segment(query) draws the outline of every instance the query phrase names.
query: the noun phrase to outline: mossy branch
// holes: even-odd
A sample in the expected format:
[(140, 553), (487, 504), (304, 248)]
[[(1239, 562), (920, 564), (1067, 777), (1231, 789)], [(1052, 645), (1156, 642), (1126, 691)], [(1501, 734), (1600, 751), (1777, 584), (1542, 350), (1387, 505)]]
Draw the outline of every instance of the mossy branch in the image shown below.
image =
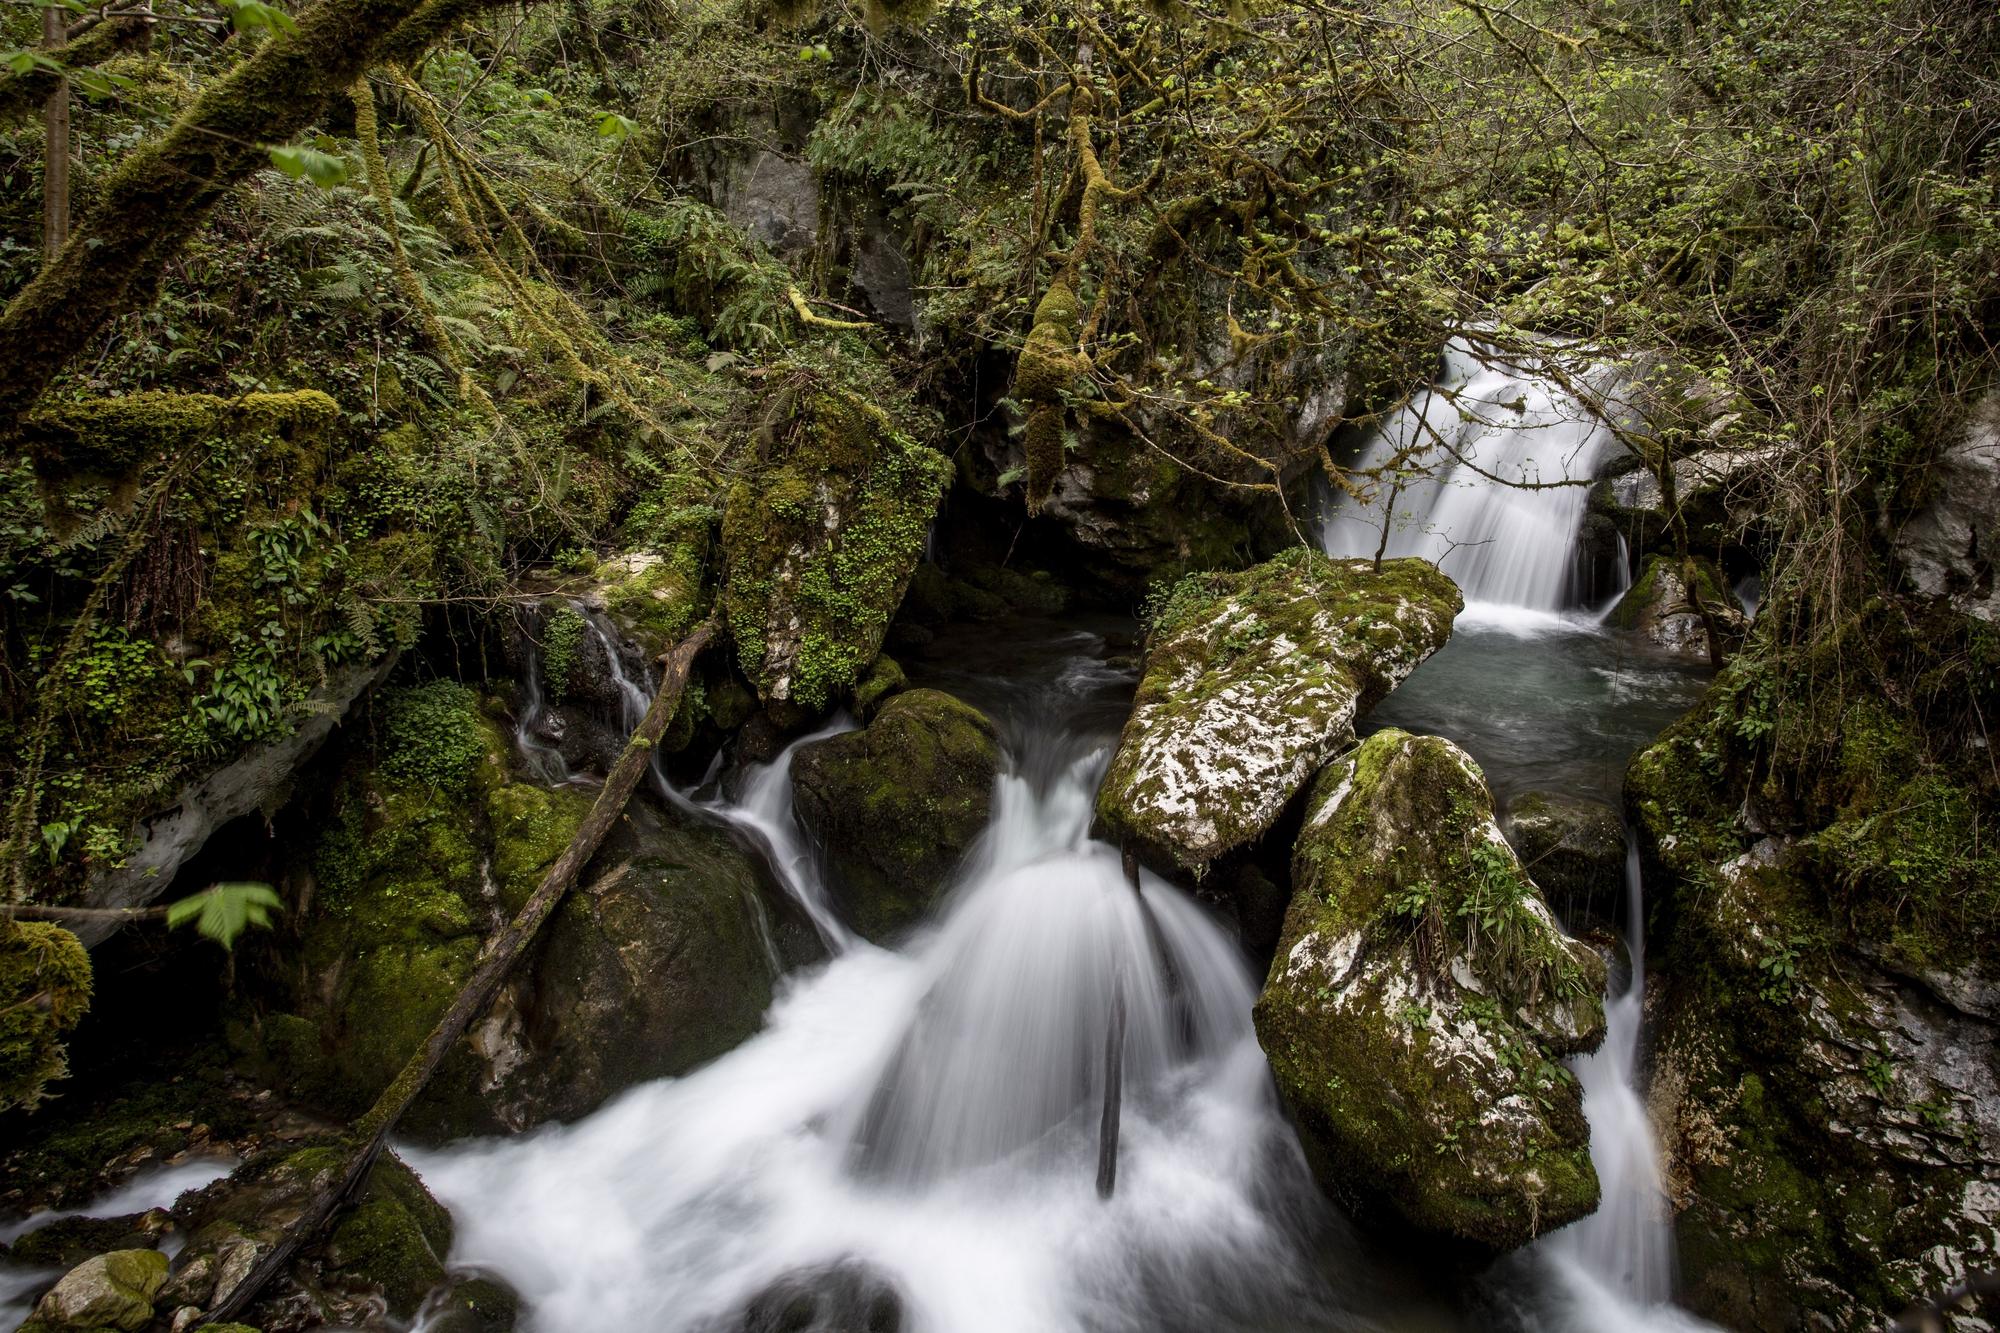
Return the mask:
[[(320, 119), (329, 107), (392, 43), (405, 23), (430, 11), (420, 0), (323, 0), (300, 13), (294, 30), (273, 36), (204, 89), (170, 130), (126, 157), (106, 180), (94, 206), (59, 254), (17, 294), (0, 319), (0, 432), (11, 427), (42, 393), (54, 376), (113, 319), (149, 301), (165, 262), (202, 228), (213, 208), (247, 177), (270, 163), (265, 145), (291, 139)], [(451, 13), (461, 15), (468, 7), (456, 0)]]
[[(308, 1201), (297, 1220), (207, 1315), (207, 1323), (228, 1323), (244, 1312), (260, 1292), (322, 1228), (368, 1174), (397, 1124), (474, 1022), (491, 1005), (500, 988), (622, 814), (636, 786), (652, 762), (658, 744), (673, 719), (697, 659), (716, 633), (716, 621), (705, 621), (664, 656), (661, 684), (648, 710), (607, 777), (604, 786), (570, 842), (513, 921), (489, 943), (477, 968), (418, 1050), (367, 1113), (350, 1125), (349, 1155), (344, 1169)], [(622, 865), (599, 882), (605, 885), (626, 873)]]
[[(126, 17), (99, 24), (64, 44), (39, 52), (64, 70), (93, 68), (121, 53), (149, 44), (157, 27), (150, 17)], [(63, 74), (39, 63), (25, 73), (0, 77), (0, 123), (39, 110), (61, 82)]]
[(838, 330), (865, 330), (874, 327), (866, 321), (846, 321), (819, 315), (811, 310), (804, 295), (795, 284), (787, 288), (788, 300), (801, 323), (810, 327)]

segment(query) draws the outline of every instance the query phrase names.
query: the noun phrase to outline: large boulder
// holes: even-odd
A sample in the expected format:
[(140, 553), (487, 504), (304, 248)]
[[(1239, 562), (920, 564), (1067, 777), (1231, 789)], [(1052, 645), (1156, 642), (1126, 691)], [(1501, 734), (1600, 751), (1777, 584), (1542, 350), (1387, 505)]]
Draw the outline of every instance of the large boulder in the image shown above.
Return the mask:
[[(237, 1043), (267, 1063), (296, 1096), (344, 1116), (364, 1111), (399, 1072), (464, 986), (491, 934), (512, 918), (569, 843), (592, 800), (576, 788), (546, 789), (511, 778), (504, 739), (468, 689), (444, 681), (390, 698), (377, 749), (352, 760), (297, 878), (310, 884), (297, 947), (271, 968), (262, 1008), (233, 1024)], [(429, 1140), (580, 1117), (632, 1082), (686, 1071), (756, 1031), (780, 966), (802, 961), (808, 949), (778, 902), (767, 902), (756, 863), (720, 830), (636, 800), (550, 923), (540, 944), (451, 1054), (405, 1121), (405, 1131)]]
[(723, 1054), (759, 1029), (781, 967), (803, 961), (790, 922), (772, 919), (756, 864), (724, 831), (680, 814), (636, 807), (596, 864), (611, 870), (591, 873), (558, 909), (523, 984), (510, 988), (475, 1038), (489, 1067), (481, 1091), (508, 1129), (582, 1117), (625, 1087), (682, 1072)]
[[(1700, 1315), (1751, 1333), (1882, 1326), (1909, 1303), (1945, 1292), (2000, 1256), (2000, 1081), (1991, 1054), (2000, 1042), (2000, 976), (1990, 924), (2000, 859), (1990, 835), (1990, 758), (1982, 744), (1955, 751), (1881, 693), (1816, 700), (1833, 742), (1773, 753), (1768, 739), (1804, 725), (1780, 691), (1791, 684), (1770, 661), (1741, 659), (1724, 671), (1699, 705), (1631, 763), (1625, 793), (1645, 863), (1658, 991), (1650, 1099), (1674, 1196), (1683, 1297)], [(1933, 621), (1926, 637), (1951, 643)]]
[(873, 660), (923, 551), (926, 534), (952, 473), (948, 459), (897, 429), (885, 413), (846, 391), (809, 381), (779, 392), (755, 461), (729, 493), (723, 521), (724, 575), (722, 605), (740, 665), (766, 704), (793, 711), (822, 711), (850, 688)]
[(89, 1258), (67, 1273), (42, 1298), (23, 1329), (28, 1333), (103, 1333), (107, 1330), (140, 1330), (152, 1320), (154, 1299), (166, 1280), (169, 1265), (167, 1255), (151, 1248), (114, 1251)]
[(1388, 730), (1373, 735), (1315, 779), (1293, 860), (1293, 895), (1280, 944), (1254, 1014), (1256, 1029), (1317, 1176), (1330, 1191), (1362, 1203), (1384, 1203), (1417, 1228), (1495, 1250), (1511, 1249), (1594, 1210), (1599, 1198), (1579, 1086), (1560, 1059), (1595, 1046), (1603, 1036), (1604, 961), (1562, 931), (1497, 828), (1486, 783), (1469, 756), (1449, 741)]
[(1895, 541), (1895, 554), (1911, 587), (1925, 596), (1948, 599), (1959, 612), (1990, 622), (2000, 620), (2000, 579), (1996, 579), (1996, 566), (2000, 564), (2000, 391), (1981, 398), (1965, 426), (1944, 450), (1925, 480), (1932, 497), (1905, 525)]
[(1623, 820), (1618, 810), (1601, 802), (1556, 792), (1530, 791), (1512, 799), (1502, 826), (1526, 870), (1568, 921), (1571, 913), (1591, 915), (1604, 920), (1615, 919), (1624, 887), (1626, 848)]
[(794, 756), (792, 772), (797, 809), (826, 847), (834, 895), (845, 920), (860, 934), (881, 944), (895, 937), (922, 918), (990, 817), (991, 794), (1001, 760), (993, 723), (977, 710), (940, 691), (921, 688), (892, 696), (866, 728), (806, 745)]
[(1305, 548), (1294, 548), (1263, 564), (1237, 573), (1190, 576), (1179, 584), (1153, 619), (1135, 704), (1098, 795), (1097, 813), (1109, 833), (1164, 869), (1199, 873), (1218, 856), (1262, 836), (1318, 768), (1355, 741), (1355, 721), (1445, 642), (1462, 601), (1454, 583), (1427, 561), (1334, 560)]

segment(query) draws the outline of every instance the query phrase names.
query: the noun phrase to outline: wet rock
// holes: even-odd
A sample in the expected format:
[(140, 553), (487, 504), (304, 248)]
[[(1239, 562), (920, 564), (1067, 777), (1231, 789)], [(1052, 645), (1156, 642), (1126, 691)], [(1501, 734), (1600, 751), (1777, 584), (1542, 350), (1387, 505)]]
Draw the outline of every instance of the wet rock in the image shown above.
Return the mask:
[(153, 1248), (172, 1225), (172, 1217), (164, 1208), (112, 1218), (67, 1217), (50, 1222), (18, 1238), (6, 1254), (11, 1262), (34, 1267), (71, 1268), (94, 1256), (118, 1250)]
[(901, 1333), (904, 1323), (901, 1298), (892, 1282), (874, 1270), (857, 1263), (843, 1263), (785, 1276), (751, 1300), (740, 1317), (723, 1322), (713, 1333), (842, 1333)]
[(908, 685), (907, 677), (898, 663), (886, 655), (880, 655), (853, 691), (852, 704), (855, 714), (865, 723), (871, 721), (890, 698), (906, 689)]
[(926, 532), (951, 475), (949, 460), (897, 430), (882, 411), (845, 391), (810, 383), (784, 390), (774, 402), (757, 460), (729, 494), (723, 522), (723, 609), (741, 668), (767, 706), (780, 705), (789, 713), (822, 711), (847, 691), (874, 660), (922, 552)]
[(519, 1295), (504, 1282), (490, 1275), (462, 1275), (455, 1275), (448, 1285), (436, 1291), (426, 1301), (422, 1311), (422, 1327), (429, 1333), (511, 1333), (519, 1316)]
[[(1648, 557), (1638, 578), (1610, 614), (1610, 624), (1637, 633), (1650, 642), (1676, 654), (1705, 661), (1709, 658), (1708, 637), (1703, 617), (1696, 611), (1678, 559), (1665, 555)], [(1748, 627), (1748, 620), (1711, 563), (1697, 559), (1697, 594), (1716, 622), (1725, 652), (1740, 642)]]
[(1896, 536), (1895, 553), (1909, 585), (1924, 596), (1949, 599), (1960, 612), (1988, 621), (2000, 620), (2000, 582), (1996, 582), (1996, 564), (2000, 564), (2000, 393), (1990, 393), (1976, 404), (1970, 420), (1944, 450), (1927, 477), (1931, 498)]
[(1354, 741), (1354, 722), (1446, 641), (1461, 601), (1455, 585), (1427, 561), (1388, 560), (1377, 573), (1366, 560), (1337, 561), (1300, 547), (1241, 573), (1189, 576), (1154, 618), (1134, 706), (1098, 796), (1097, 814), (1113, 838), (1128, 841), (1160, 868), (1197, 873), (1215, 858), (1262, 835), (1320, 767)]
[(1602, 1041), (1604, 964), (1593, 951), (1563, 933), (1496, 826), (1485, 780), (1465, 752), (1443, 739), (1388, 730), (1373, 735), (1315, 779), (1293, 858), (1293, 895), (1282, 939), (1254, 1013), (1256, 1029), (1317, 1176), (1329, 1191), (1367, 1205), (1387, 1205), (1413, 1226), (1493, 1250), (1509, 1250), (1592, 1211), (1599, 1199), (1579, 1085), (1559, 1060)]
[[(452, 1239), (451, 1217), (395, 1154), (386, 1152), (371, 1170), (356, 1201), (338, 1214), (324, 1244), (306, 1252), (285, 1277), (258, 1297), (258, 1323), (268, 1327), (279, 1320), (292, 1327), (371, 1322), (370, 1311), (385, 1306), (401, 1318), (413, 1315), (429, 1291), (447, 1278), (443, 1263)], [(226, 1298), (302, 1212), (311, 1196), (344, 1168), (344, 1149), (329, 1145), (273, 1151), (246, 1162), (227, 1178), (176, 1204), (191, 1234), (160, 1294), (162, 1307), (208, 1309)]]
[[(584, 1116), (624, 1087), (686, 1071), (731, 1049), (759, 1028), (780, 967), (799, 960), (777, 956), (781, 923), (773, 920), (756, 864), (725, 832), (678, 814), (637, 808), (553, 918), (511, 1015), (499, 1014), (485, 1030), (489, 1068), (480, 1093), (508, 1129)], [(602, 868), (629, 865), (621, 875)]]
[(887, 943), (922, 918), (988, 820), (1000, 755), (993, 723), (977, 710), (940, 691), (919, 688), (893, 696), (866, 728), (803, 746), (793, 759), (794, 797), (803, 820), (825, 844), (834, 893), (845, 920), (866, 938)]
[[(1858, 699), (1841, 713), (1837, 746), (1813, 752), (1802, 775), (1822, 804), (1802, 813), (1764, 795), (1781, 781), (1740, 758), (1755, 744), (1756, 675), (1730, 667), (1700, 704), (1632, 762), (1625, 792), (1646, 866), (1651, 918), (1662, 927), (1648, 945), (1658, 980), (1650, 1101), (1674, 1198), (1683, 1299), (1705, 1317), (1751, 1332), (1878, 1327), (1912, 1300), (1933, 1297), (2000, 1260), (2000, 1103), (1991, 944), (1972, 920), (1945, 930), (1907, 913), (1893, 929), (1854, 929), (1849, 913), (1882, 912), (1959, 875), (1957, 893), (1995, 883), (1989, 851), (1973, 836), (1974, 807), (1912, 723), (1879, 698)], [(1932, 880), (1899, 880), (1896, 867), (1923, 863)], [(1982, 780), (1983, 756), (1973, 756), (1968, 779)], [(1953, 858), (1984, 854), (1989, 860), (1953, 867)]]
[(94, 1256), (66, 1273), (40, 1301), (23, 1329), (25, 1333), (99, 1333), (110, 1329), (131, 1331), (143, 1328), (152, 1318), (154, 1300), (166, 1279), (169, 1265), (167, 1255), (152, 1249), (127, 1249)]
[(1603, 921), (1615, 921), (1623, 899), (1626, 851), (1622, 816), (1617, 810), (1601, 802), (1554, 793), (1530, 791), (1514, 799), (1502, 825), (1527, 872), (1567, 921), (1586, 914)]

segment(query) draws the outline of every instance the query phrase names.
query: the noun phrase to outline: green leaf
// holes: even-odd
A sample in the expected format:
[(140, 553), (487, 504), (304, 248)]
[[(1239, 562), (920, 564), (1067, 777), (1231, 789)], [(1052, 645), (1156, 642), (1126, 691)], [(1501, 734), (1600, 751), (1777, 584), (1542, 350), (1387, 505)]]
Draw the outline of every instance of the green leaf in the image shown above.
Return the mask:
[(256, 28), (264, 28), (274, 33), (291, 33), (296, 31), (296, 24), (290, 14), (261, 0), (222, 0), (225, 9), (229, 11), (233, 28), (240, 31)]
[(322, 189), (330, 189), (345, 182), (348, 177), (348, 163), (345, 157), (306, 147), (274, 147), (268, 149), (270, 159), (274, 167), (292, 179), (307, 179)]
[(206, 890), (171, 904), (167, 909), (167, 919), (170, 929), (193, 922), (199, 934), (229, 949), (245, 929), (269, 925), (271, 912), (282, 907), (282, 901), (268, 883), (219, 883)]
[(600, 137), (623, 144), (638, 127), (637, 123), (624, 115), (614, 112), (606, 112), (598, 119), (598, 133)]

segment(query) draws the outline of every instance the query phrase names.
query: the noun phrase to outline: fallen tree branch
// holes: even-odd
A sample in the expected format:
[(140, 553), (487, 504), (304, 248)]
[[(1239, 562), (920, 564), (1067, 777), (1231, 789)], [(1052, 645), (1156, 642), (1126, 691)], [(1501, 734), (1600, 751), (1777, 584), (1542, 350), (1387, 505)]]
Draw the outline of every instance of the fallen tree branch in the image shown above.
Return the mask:
[[(622, 813), (636, 785), (653, 761), (656, 745), (674, 717), (694, 663), (716, 632), (713, 618), (701, 625), (663, 657), (662, 680), (653, 702), (606, 779), (604, 786), (569, 844), (511, 923), (490, 942), (480, 963), (421, 1046), (371, 1109), (350, 1126), (350, 1155), (340, 1176), (318, 1190), (286, 1233), (207, 1314), (206, 1323), (228, 1323), (244, 1312), (262, 1289), (326, 1223), (367, 1176), (392, 1131), (472, 1024), (491, 1004), (502, 985)], [(599, 883), (610, 883), (625, 872), (623, 866)]]

